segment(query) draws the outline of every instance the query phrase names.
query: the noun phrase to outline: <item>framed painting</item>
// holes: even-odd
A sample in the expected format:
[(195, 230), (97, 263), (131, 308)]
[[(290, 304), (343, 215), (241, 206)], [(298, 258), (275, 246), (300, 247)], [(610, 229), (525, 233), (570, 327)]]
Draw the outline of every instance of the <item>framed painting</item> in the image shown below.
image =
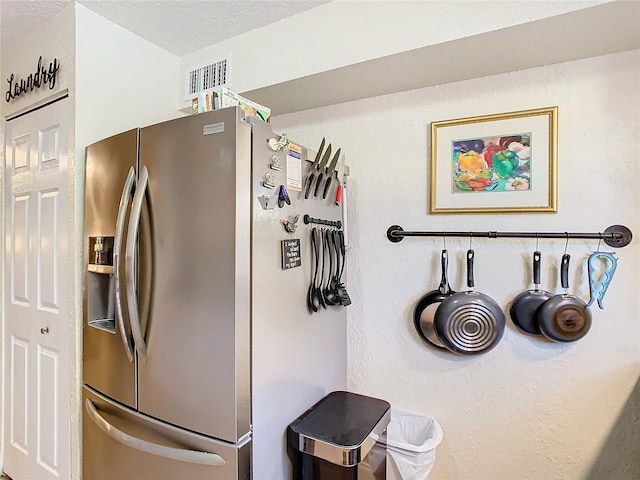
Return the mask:
[(557, 212), (557, 162), (557, 107), (544, 108), (435, 122), (431, 123), (430, 141), (431, 151), (431, 183), (429, 213), (504, 213)]

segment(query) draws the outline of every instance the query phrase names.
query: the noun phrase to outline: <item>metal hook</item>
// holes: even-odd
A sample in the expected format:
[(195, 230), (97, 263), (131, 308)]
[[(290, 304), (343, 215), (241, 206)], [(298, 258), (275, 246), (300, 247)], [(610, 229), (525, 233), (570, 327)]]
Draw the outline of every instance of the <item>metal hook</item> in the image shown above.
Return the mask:
[(596, 252), (598, 252), (600, 251), (600, 247), (602, 239), (602, 234), (603, 233), (599, 232), (599, 238), (597, 246), (597, 248)]
[(539, 234), (540, 233), (536, 232), (536, 251), (539, 251)]
[(471, 230), (469, 233), (470, 240), (469, 243), (469, 250), (473, 249), (472, 248), (472, 245), (473, 233)]
[(446, 250), (446, 231), (443, 231), (443, 249)]
[(564, 250), (564, 254), (568, 253), (567, 252), (568, 243), (569, 237), (569, 233), (567, 232), (565, 232), (566, 238), (565, 246)]

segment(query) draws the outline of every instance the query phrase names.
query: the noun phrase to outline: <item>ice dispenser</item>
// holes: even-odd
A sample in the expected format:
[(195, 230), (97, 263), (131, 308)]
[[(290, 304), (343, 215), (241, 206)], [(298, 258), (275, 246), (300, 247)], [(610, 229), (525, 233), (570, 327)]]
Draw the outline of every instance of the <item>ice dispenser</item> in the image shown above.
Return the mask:
[(89, 245), (89, 254), (87, 286), (87, 317), (89, 325), (98, 328), (115, 333), (115, 285), (113, 253), (114, 237), (102, 236), (88, 237)]

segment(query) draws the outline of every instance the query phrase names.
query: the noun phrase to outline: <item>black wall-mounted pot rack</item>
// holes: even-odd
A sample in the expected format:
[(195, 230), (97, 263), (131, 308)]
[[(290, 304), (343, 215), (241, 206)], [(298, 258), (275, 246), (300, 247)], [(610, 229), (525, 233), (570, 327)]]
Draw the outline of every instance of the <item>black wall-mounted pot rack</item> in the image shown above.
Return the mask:
[(613, 225), (606, 228), (604, 232), (592, 233), (550, 232), (514, 232), (480, 231), (404, 231), (403, 228), (397, 225), (391, 225), (387, 231), (387, 237), (391, 242), (396, 243), (400, 242), (405, 237), (443, 237), (504, 238), (542, 238), (565, 239), (601, 239), (608, 245), (615, 248), (619, 248), (627, 246), (632, 241), (632, 233), (626, 226), (620, 225)]

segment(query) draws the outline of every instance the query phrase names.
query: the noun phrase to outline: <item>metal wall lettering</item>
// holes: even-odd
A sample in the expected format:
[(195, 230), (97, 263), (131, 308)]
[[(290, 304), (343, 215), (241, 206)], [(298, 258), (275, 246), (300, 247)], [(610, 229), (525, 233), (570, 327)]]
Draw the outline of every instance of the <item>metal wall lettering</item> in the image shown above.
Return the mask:
[(37, 67), (35, 72), (30, 74), (24, 79), (17, 80), (13, 72), (7, 79), (9, 86), (5, 95), (5, 99), (7, 103), (23, 94), (44, 86), (48, 85), (51, 91), (55, 86), (56, 80), (60, 65), (56, 57), (49, 63), (48, 68), (44, 64), (40, 55)]

